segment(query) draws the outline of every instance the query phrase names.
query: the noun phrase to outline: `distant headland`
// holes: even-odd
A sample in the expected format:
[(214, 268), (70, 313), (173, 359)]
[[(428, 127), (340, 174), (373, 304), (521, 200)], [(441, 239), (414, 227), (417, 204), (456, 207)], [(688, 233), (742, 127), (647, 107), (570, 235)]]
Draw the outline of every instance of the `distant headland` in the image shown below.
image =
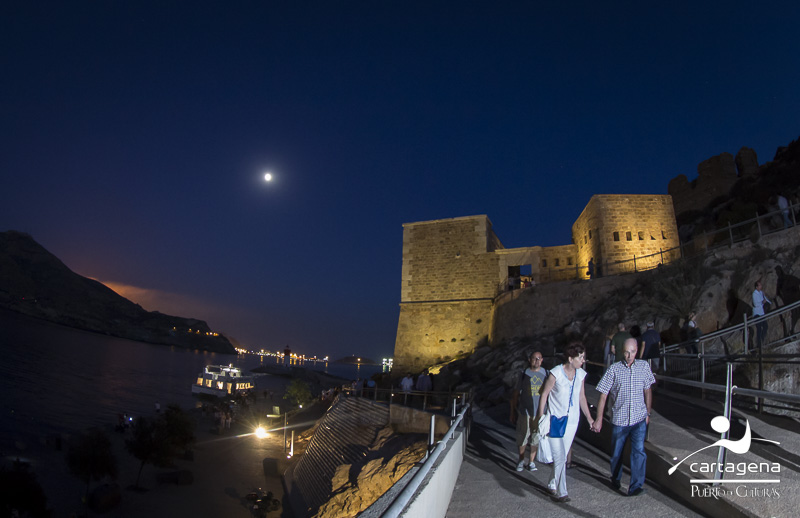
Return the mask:
[(0, 232), (0, 307), (59, 324), (75, 328), (143, 342), (233, 354), (237, 351), (226, 337), (211, 330), (205, 321), (195, 319), (166, 315), (155, 311), (151, 312), (123, 297), (101, 283), (74, 273), (56, 257), (36, 242), (30, 235), (15, 231)]

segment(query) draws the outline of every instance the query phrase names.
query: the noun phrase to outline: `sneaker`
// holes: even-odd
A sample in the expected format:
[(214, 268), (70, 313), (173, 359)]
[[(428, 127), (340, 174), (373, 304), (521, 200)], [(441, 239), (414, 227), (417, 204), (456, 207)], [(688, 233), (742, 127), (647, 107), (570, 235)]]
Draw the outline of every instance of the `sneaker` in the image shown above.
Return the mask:
[(536, 467), (535, 463), (531, 462), (527, 467), (528, 471), (535, 472), (533, 471), (537, 471), (537, 467)]
[(557, 503), (566, 503), (571, 501), (570, 497), (567, 495), (561, 496), (563, 497), (558, 497), (554, 495), (550, 496), (551, 500)]
[(516, 467), (516, 471), (519, 472), (523, 471), (524, 467), (524, 460), (520, 460)]

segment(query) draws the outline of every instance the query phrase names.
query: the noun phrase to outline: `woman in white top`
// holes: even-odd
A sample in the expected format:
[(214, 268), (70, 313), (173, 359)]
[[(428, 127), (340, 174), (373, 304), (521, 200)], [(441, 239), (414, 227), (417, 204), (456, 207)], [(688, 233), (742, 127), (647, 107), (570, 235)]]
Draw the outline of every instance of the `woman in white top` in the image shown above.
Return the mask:
[(584, 379), (587, 373), (581, 368), (585, 362), (585, 347), (577, 342), (572, 342), (564, 351), (565, 363), (552, 369), (542, 389), (536, 422), (538, 423), (548, 405), (550, 415), (557, 417), (568, 415), (566, 430), (561, 438), (547, 437), (553, 456), (553, 470), (548, 486), (553, 500), (559, 502), (569, 502), (566, 485), (566, 458), (577, 430), (580, 417), (579, 407), (586, 417), (591, 427), (594, 421), (591, 416), (584, 392)]

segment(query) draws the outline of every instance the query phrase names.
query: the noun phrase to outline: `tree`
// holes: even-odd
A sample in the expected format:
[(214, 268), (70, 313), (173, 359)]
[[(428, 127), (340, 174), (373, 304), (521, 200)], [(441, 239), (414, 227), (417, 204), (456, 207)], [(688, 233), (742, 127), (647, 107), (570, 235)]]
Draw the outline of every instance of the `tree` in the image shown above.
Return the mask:
[(115, 480), (117, 476), (117, 460), (112, 451), (111, 442), (106, 433), (99, 429), (93, 428), (73, 438), (69, 443), (66, 457), (66, 461), (71, 473), (86, 484), (86, 496), (88, 500), (91, 479), (97, 481), (107, 475)]
[(305, 405), (313, 400), (309, 386), (305, 381), (298, 379), (293, 379), (288, 386), (284, 395), (284, 399), (288, 400), (295, 405)]
[(0, 468), (0, 516), (12, 516), (15, 510), (19, 516), (29, 516), (34, 518), (51, 516), (47, 508), (45, 494), (35, 475), (29, 470), (29, 465), (15, 460), (11, 469), (4, 466)]
[(145, 465), (149, 463), (159, 467), (166, 467), (172, 464), (174, 459), (194, 443), (193, 423), (187, 414), (177, 405), (169, 405), (164, 413), (160, 414), (155, 420), (142, 417), (134, 421), (131, 438), (125, 441), (126, 450), (141, 462), (135, 485), (135, 487), (139, 487), (140, 476)]

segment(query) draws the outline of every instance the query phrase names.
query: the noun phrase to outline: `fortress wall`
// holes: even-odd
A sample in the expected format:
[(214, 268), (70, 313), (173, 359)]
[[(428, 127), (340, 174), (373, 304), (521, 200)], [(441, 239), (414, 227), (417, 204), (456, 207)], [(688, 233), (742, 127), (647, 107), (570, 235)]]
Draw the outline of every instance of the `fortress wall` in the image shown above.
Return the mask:
[(408, 224), (404, 225), (401, 302), (436, 301), (495, 297), (498, 281), (498, 261), (495, 255), (487, 252), (493, 251), (493, 247), (502, 246), (492, 231), (491, 223), (486, 215), (465, 217)]
[(539, 262), (532, 264), (532, 272), (534, 279), (537, 283), (574, 279), (576, 278), (576, 271), (575, 267), (577, 259), (577, 249), (576, 245), (560, 245), (562, 246), (542, 247), (539, 254)]
[(572, 228), (573, 241), (576, 247), (576, 258), (578, 265), (582, 267), (579, 278), (587, 278), (588, 276), (586, 268), (590, 259), (594, 260), (595, 268), (601, 261), (601, 248), (600, 229), (605, 218), (604, 207), (599, 198), (592, 197), (574, 224)]
[[(580, 248), (585, 248), (578, 253), (579, 258), (588, 260), (589, 255), (594, 256), (596, 264), (629, 261), (637, 256), (637, 269), (655, 267), (662, 259), (661, 255), (644, 259), (638, 258), (679, 246), (679, 242), (672, 201), (670, 195), (595, 195), (579, 218), (573, 226), (573, 238)], [(610, 271), (602, 273), (616, 273), (634, 269), (634, 263), (617, 266), (608, 266)], [(588, 243), (588, 231), (593, 224), (600, 225), (593, 233), (592, 243)], [(663, 256), (665, 262), (674, 258)], [(587, 245), (583, 245), (585, 234), (587, 238)], [(593, 242), (595, 233), (597, 234), (597, 243)], [(594, 253), (599, 247), (599, 254)]]
[(417, 371), (445, 358), (471, 352), (475, 349), (479, 340), (488, 336), (493, 298), (497, 293), (500, 280), (500, 258), (493, 250), (503, 247), (493, 231), (488, 217), (482, 215), (414, 223), (404, 225), (401, 300), (394, 359), (396, 372)]
[(470, 353), (477, 348), (478, 343), (487, 339), (491, 326), (492, 300), (475, 300), (471, 301), (401, 304), (394, 358), (393, 372), (400, 374), (407, 372), (417, 372), (433, 364), (451, 359), (457, 356)]
[[(396, 373), (415, 372), (436, 363), (471, 352), (485, 339), (494, 344), (501, 340), (540, 333), (544, 327), (561, 323), (561, 311), (570, 307), (587, 287), (585, 282), (547, 284), (548, 282), (584, 279), (588, 260), (592, 256), (598, 268), (605, 261), (629, 260), (678, 246), (679, 242), (671, 196), (666, 195), (595, 195), (573, 226), (573, 244), (551, 247), (531, 247), (504, 249), (493, 231), (490, 220), (484, 215), (405, 224), (403, 236), (403, 260), (400, 311), (394, 357)], [(530, 289), (507, 291), (509, 267), (529, 264), (537, 285)], [(660, 255), (649, 259), (637, 261), (638, 270), (653, 267), (663, 260)], [(633, 270), (631, 263), (604, 273)], [(531, 297), (531, 304), (519, 303)], [(674, 258), (663, 256), (665, 262)], [(509, 306), (507, 301), (519, 301)]]

